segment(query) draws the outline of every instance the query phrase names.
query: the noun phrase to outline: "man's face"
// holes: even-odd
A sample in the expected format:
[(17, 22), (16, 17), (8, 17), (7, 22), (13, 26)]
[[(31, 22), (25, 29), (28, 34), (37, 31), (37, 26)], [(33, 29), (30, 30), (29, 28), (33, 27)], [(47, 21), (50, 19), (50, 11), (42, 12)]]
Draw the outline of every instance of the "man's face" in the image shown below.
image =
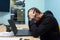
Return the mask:
[(41, 14), (37, 13), (35, 15), (35, 20), (38, 21), (40, 20), (40, 15)]
[(40, 19), (40, 14), (35, 11), (34, 10), (33, 8), (31, 11), (30, 9), (28, 16), (29, 14), (29, 18), (32, 18), (36, 20), (37, 21), (41, 20)]

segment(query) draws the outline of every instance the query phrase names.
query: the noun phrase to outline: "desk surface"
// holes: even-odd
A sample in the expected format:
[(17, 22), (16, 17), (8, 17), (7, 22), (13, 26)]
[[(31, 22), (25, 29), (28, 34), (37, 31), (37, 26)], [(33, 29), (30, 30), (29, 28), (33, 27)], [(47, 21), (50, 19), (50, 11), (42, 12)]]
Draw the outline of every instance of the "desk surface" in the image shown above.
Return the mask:
[(24, 39), (35, 40), (39, 40), (39, 38), (35, 38), (31, 36), (19, 36), (15, 37), (17, 36), (12, 36), (8, 37), (8, 36), (5, 37), (1, 36), (0, 38), (3, 38), (1, 37), (6, 38), (20, 38)]
[[(0, 36), (0, 38), (19, 38), (32, 40), (39, 40), (39, 38), (35, 38), (31, 36)], [(17, 30), (18, 29), (28, 28), (29, 30), (28, 25), (15, 25), (17, 26)], [(4, 25), (0, 25), (0, 32), (6, 32), (6, 27)]]

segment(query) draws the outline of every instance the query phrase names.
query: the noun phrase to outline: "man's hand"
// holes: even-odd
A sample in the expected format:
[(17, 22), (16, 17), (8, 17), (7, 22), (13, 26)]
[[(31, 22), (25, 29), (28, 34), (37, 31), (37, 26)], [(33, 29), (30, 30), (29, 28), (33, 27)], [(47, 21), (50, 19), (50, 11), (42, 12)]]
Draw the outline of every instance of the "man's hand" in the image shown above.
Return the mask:
[(34, 9), (30, 10), (28, 15), (29, 17), (29, 19), (33, 19), (35, 16), (34, 10), (32, 10)]

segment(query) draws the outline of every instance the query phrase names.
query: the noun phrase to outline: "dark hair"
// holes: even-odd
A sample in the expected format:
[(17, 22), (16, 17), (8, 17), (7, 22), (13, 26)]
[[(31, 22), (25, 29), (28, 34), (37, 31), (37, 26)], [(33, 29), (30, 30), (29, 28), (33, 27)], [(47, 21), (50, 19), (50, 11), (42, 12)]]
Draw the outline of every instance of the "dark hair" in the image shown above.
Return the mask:
[(30, 10), (35, 9), (33, 10), (37, 13), (41, 13), (41, 12), (38, 8), (34, 7), (33, 7), (29, 9), (28, 12), (28, 14)]

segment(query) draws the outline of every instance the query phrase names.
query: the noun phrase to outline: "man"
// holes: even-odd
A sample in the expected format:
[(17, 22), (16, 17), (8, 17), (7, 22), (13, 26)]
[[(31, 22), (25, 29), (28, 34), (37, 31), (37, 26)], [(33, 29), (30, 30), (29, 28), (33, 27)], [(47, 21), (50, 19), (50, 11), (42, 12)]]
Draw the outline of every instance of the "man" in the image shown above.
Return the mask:
[(47, 11), (44, 13), (43, 13), (40, 11), (38, 11), (40, 10), (34, 7), (28, 10), (28, 14), (29, 26), (30, 31), (33, 36), (36, 37), (40, 36), (40, 39), (43, 40), (59, 40), (59, 29), (58, 24), (56, 19), (52, 13), (53, 12)]

